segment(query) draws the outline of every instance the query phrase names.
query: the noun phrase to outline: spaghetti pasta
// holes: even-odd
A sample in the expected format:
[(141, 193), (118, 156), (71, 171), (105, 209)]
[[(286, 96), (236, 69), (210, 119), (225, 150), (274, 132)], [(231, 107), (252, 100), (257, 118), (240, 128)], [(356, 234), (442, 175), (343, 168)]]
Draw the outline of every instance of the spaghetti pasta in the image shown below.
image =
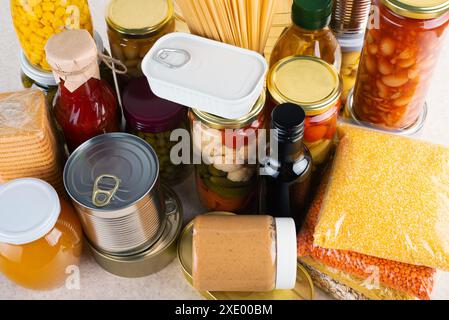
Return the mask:
[(181, 10), (191, 32), (200, 36), (263, 53), (269, 36), (275, 10), (275, 1), (269, 0), (177, 0), (177, 3)]

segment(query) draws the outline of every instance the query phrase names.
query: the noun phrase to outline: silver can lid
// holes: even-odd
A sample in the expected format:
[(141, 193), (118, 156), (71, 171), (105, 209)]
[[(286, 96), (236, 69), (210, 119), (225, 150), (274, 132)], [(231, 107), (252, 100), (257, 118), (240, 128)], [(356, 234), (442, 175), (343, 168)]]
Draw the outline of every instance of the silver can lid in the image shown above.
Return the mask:
[(66, 190), (72, 199), (82, 206), (92, 210), (108, 212), (127, 208), (135, 204), (151, 191), (157, 183), (159, 174), (159, 163), (155, 151), (147, 142), (133, 135), (122, 133), (111, 133), (98, 136), (84, 143), (71, 155), (64, 169), (64, 183)]

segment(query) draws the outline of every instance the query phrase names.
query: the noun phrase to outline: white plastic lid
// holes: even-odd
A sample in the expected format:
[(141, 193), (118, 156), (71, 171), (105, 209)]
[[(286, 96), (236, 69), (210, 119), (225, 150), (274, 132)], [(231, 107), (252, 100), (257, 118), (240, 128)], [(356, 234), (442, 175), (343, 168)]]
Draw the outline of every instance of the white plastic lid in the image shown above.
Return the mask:
[(265, 76), (268, 68), (266, 60), (258, 53), (219, 42), (185, 33), (171, 33), (159, 39), (146, 56), (142, 63), (142, 69), (148, 80), (152, 91), (159, 97), (212, 114), (229, 119), (237, 119), (248, 114), (262, 93)]
[(363, 48), (364, 42), (364, 38), (365, 34), (364, 33), (360, 33), (360, 34), (349, 35), (345, 35), (337, 36), (337, 39), (340, 45), (343, 52), (352, 52), (357, 51), (361, 52)]
[(277, 275), (275, 288), (279, 290), (289, 290), (294, 288), (296, 284), (297, 272), (297, 234), (294, 220), (290, 218), (276, 218), (276, 233), (277, 255)]
[(60, 214), (60, 204), (58, 196), (55, 190), (46, 182), (36, 179), (19, 179), (0, 186), (0, 242), (15, 245), (21, 245), (33, 242), (45, 236), (55, 225)]

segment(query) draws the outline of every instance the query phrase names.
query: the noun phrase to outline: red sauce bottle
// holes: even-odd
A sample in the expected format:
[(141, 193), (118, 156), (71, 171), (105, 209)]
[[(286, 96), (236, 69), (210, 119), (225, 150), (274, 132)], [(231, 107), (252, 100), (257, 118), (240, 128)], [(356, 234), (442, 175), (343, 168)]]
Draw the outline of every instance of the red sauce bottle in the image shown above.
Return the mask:
[(119, 131), (119, 114), (116, 97), (107, 82), (101, 79), (97, 61), (97, 50), (94, 41), (88, 32), (81, 30), (71, 30), (56, 35), (49, 39), (46, 47), (47, 59), (59, 84), (59, 89), (54, 101), (53, 113), (60, 130), (63, 134), (69, 150), (71, 152), (88, 140), (100, 134)]

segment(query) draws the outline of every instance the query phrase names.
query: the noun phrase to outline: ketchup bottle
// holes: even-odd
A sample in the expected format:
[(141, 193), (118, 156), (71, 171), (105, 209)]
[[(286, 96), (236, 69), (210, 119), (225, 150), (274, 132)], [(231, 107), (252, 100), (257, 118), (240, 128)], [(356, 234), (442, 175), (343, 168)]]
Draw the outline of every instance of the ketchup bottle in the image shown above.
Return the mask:
[(46, 46), (47, 59), (53, 71), (56, 80), (60, 85), (53, 104), (53, 113), (60, 130), (63, 134), (70, 153), (87, 140), (104, 133), (119, 131), (119, 111), (114, 93), (106, 81), (101, 79), (97, 59), (97, 50), (94, 40), (86, 30), (71, 30), (57, 34), (50, 38)]

